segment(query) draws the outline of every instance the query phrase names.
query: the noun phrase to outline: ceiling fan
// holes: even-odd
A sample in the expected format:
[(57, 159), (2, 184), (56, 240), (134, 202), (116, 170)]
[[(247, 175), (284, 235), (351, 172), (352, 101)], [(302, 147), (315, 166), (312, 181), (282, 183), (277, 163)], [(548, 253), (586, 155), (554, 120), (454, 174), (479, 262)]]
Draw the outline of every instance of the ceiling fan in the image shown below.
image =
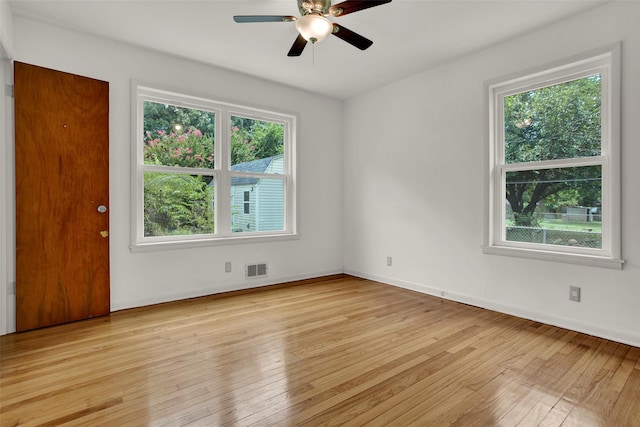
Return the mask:
[(369, 8), (392, 2), (392, 0), (347, 0), (332, 6), (330, 0), (297, 0), (298, 6), (301, 16), (299, 17), (288, 15), (240, 15), (234, 16), (234, 21), (238, 23), (281, 22), (294, 22), (299, 33), (287, 56), (300, 56), (308, 42), (314, 44), (325, 39), (330, 33), (363, 51), (372, 45), (372, 41), (340, 25), (330, 21), (326, 16), (338, 17)]

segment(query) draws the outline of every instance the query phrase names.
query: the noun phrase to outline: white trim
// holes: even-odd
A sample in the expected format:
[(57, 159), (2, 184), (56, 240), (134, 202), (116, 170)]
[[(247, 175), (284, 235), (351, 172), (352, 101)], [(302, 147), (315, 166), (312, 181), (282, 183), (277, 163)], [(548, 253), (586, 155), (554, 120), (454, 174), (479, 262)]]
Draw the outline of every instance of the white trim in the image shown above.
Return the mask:
[(297, 240), (301, 238), (300, 233), (286, 233), (276, 234), (272, 232), (256, 233), (246, 233), (236, 233), (236, 235), (229, 237), (225, 237), (207, 238), (203, 236), (196, 236), (191, 239), (185, 238), (193, 236), (175, 236), (175, 240), (162, 240), (140, 243), (134, 246), (129, 246), (132, 253), (144, 252), (151, 252), (161, 250), (166, 250), (196, 248), (208, 247), (216, 245), (243, 244), (252, 243), (250, 244), (276, 242), (292, 240)]
[[(137, 252), (181, 248), (211, 246), (221, 244), (259, 242), (297, 239), (296, 190), (296, 115), (270, 111), (264, 109), (244, 106), (155, 88), (132, 80), (131, 87), (131, 252)], [(157, 102), (208, 111), (215, 113), (215, 162), (214, 169), (172, 167), (142, 164), (143, 148), (139, 140), (143, 126), (143, 101)], [(216, 205), (214, 212), (215, 233), (203, 235), (145, 237), (143, 219), (143, 181), (145, 172), (176, 173), (194, 174), (213, 177)], [(225, 201), (231, 199), (230, 181), (232, 176), (262, 177), (282, 180), (285, 188), (284, 201), (284, 229), (280, 231), (233, 233), (231, 229), (231, 210), (226, 208)], [(281, 124), (284, 128), (284, 174), (266, 174), (231, 171), (229, 142), (230, 138), (229, 130), (225, 124), (230, 123), (232, 115)]]
[(607, 339), (637, 347), (640, 347), (640, 334), (636, 331), (627, 331), (623, 332), (607, 328), (603, 328), (597, 325), (579, 322), (566, 318), (533, 311), (523, 307), (500, 303), (486, 299), (460, 293), (452, 293), (443, 288), (430, 286), (420, 283), (402, 280), (385, 276), (373, 275), (346, 269), (343, 273), (410, 290), (429, 295), (486, 309), (566, 329)]
[[(621, 269), (624, 262), (621, 257), (620, 148), (620, 62), (621, 43), (618, 43), (573, 57), (565, 61), (514, 74), (485, 83), (485, 95), (488, 102), (485, 117), (488, 126), (485, 135), (488, 156), (485, 160), (489, 169), (485, 175), (485, 226), (483, 252), (489, 254), (512, 256), (572, 263), (600, 267)], [(504, 191), (506, 171), (527, 170), (585, 166), (600, 165), (602, 169), (602, 194), (603, 202), (602, 247), (598, 249), (569, 247), (506, 241), (504, 235)], [(592, 157), (563, 159), (514, 164), (504, 163), (504, 144), (499, 142), (504, 140), (503, 100), (506, 96), (581, 78), (595, 74), (601, 74), (602, 117), (601, 155)]]
[[(596, 66), (607, 65), (609, 61), (602, 61), (608, 57), (612, 57), (614, 64), (619, 62), (621, 43), (619, 42), (604, 47), (598, 48), (557, 61), (514, 73), (487, 81), (485, 85), (488, 87), (497, 86), (506, 86), (511, 85), (526, 90), (527, 84), (522, 83), (522, 81), (535, 81), (542, 86), (548, 86), (548, 82), (555, 78), (559, 74), (571, 74), (565, 71), (569, 69), (582, 68), (585, 63), (599, 64)], [(545, 75), (550, 77), (544, 79)], [(517, 93), (522, 90), (516, 90)]]
[(496, 165), (502, 172), (548, 169), (564, 168), (584, 166), (594, 166), (601, 165), (607, 161), (603, 156), (593, 156), (591, 157), (571, 158), (565, 159), (540, 161), (523, 163), (513, 163)]
[[(236, 283), (214, 288), (203, 288), (186, 291), (175, 292), (161, 296), (153, 296), (135, 299), (115, 301), (112, 300), (111, 311), (113, 312), (121, 310), (187, 299), (213, 295), (234, 291), (251, 289), (297, 281), (311, 279), (325, 276), (329, 276), (343, 273), (342, 269), (293, 276), (289, 276), (274, 278), (266, 278), (263, 275), (256, 279), (251, 279), (250, 282), (245, 281), (244, 276), (241, 282)], [(181, 286), (175, 286), (178, 290)]]
[(12, 139), (11, 135), (13, 127), (12, 118), (10, 111), (10, 99), (7, 93), (7, 85), (11, 83), (11, 62), (1, 42), (0, 44), (0, 86), (0, 125), (0, 158), (3, 162), (0, 175), (0, 335), (8, 334), (8, 314), (14, 310), (8, 310), (9, 306), (8, 284), (11, 280), (8, 276), (9, 252), (9, 247), (11, 239), (7, 217), (14, 213), (9, 209), (10, 204), (8, 199), (9, 179), (10, 163), (13, 156), (9, 156), (9, 149)]
[(499, 255), (522, 258), (526, 258), (544, 261), (558, 262), (621, 270), (625, 261), (620, 259), (604, 257), (583, 253), (556, 252), (548, 249), (533, 249), (516, 247), (496, 246), (482, 246), (482, 250), (484, 254), (495, 255)]

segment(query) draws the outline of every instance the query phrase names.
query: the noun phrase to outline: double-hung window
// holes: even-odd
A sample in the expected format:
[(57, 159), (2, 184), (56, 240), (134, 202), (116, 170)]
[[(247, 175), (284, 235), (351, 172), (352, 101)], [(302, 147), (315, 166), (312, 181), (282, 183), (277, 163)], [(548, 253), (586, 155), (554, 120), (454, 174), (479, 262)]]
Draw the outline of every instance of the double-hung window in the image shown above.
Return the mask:
[(619, 78), (619, 45), (562, 64), (490, 83), (488, 87), (490, 127), (489, 131), (490, 169), (488, 189), (489, 203), (485, 250), (489, 253), (621, 268), (620, 239)]
[(295, 224), (295, 116), (235, 105), (134, 85), (133, 90), (133, 103), (135, 113), (132, 194), (132, 249), (159, 248), (208, 245), (227, 242), (287, 239), (296, 236)]

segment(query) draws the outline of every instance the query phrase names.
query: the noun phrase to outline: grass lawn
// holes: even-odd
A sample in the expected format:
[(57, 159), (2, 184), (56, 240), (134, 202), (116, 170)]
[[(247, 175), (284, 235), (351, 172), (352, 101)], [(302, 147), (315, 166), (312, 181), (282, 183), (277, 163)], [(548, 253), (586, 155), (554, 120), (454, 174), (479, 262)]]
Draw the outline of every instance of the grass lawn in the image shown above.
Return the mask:
[[(602, 226), (601, 222), (576, 222), (566, 221), (562, 219), (543, 219), (540, 223), (540, 228), (556, 230), (581, 231), (588, 231), (597, 233), (601, 233)], [(512, 220), (508, 220), (506, 225), (515, 225)]]
[(602, 222), (575, 222), (565, 221), (561, 219), (554, 220), (550, 219), (546, 219), (541, 222), (541, 228), (554, 229), (577, 231), (582, 231), (601, 232), (602, 226)]

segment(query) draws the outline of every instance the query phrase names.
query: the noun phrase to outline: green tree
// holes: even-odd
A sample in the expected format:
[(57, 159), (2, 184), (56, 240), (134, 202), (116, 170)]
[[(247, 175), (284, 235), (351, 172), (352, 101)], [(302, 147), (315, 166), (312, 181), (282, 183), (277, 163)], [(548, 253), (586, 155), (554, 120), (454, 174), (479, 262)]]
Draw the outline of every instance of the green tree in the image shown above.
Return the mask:
[(231, 119), (231, 164), (233, 165), (259, 159), (267, 158), (283, 153), (284, 147), (284, 128), (281, 124), (234, 116)]
[[(505, 162), (509, 164), (580, 157), (598, 156), (601, 152), (600, 129), (600, 76), (596, 75), (556, 85), (504, 97)], [(539, 203), (549, 197), (565, 191), (570, 192), (576, 190), (580, 193), (577, 202), (589, 202), (592, 206), (600, 199), (601, 187), (599, 181), (602, 172), (598, 166), (539, 169), (507, 173), (506, 196), (512, 208), (516, 225), (535, 226), (536, 222), (533, 215)], [(559, 199), (570, 199), (568, 193)]]
[(155, 136), (159, 130), (168, 134), (174, 132), (193, 128), (212, 138), (215, 134), (215, 113), (208, 111), (165, 104), (146, 101), (144, 104), (144, 138), (147, 138), (146, 131)]
[(181, 131), (169, 133), (159, 130), (153, 136), (149, 130), (145, 132), (144, 159), (146, 164), (153, 164), (167, 166), (175, 166), (195, 168), (207, 168), (212, 169), (214, 166), (214, 144), (213, 137), (208, 135), (203, 134), (200, 130), (192, 127), (185, 132)]
[(253, 134), (253, 140), (256, 141), (256, 158), (268, 158), (283, 153), (284, 148), (283, 144), (284, 138), (284, 127), (279, 124), (268, 122), (260, 122), (260, 125), (255, 127)]

